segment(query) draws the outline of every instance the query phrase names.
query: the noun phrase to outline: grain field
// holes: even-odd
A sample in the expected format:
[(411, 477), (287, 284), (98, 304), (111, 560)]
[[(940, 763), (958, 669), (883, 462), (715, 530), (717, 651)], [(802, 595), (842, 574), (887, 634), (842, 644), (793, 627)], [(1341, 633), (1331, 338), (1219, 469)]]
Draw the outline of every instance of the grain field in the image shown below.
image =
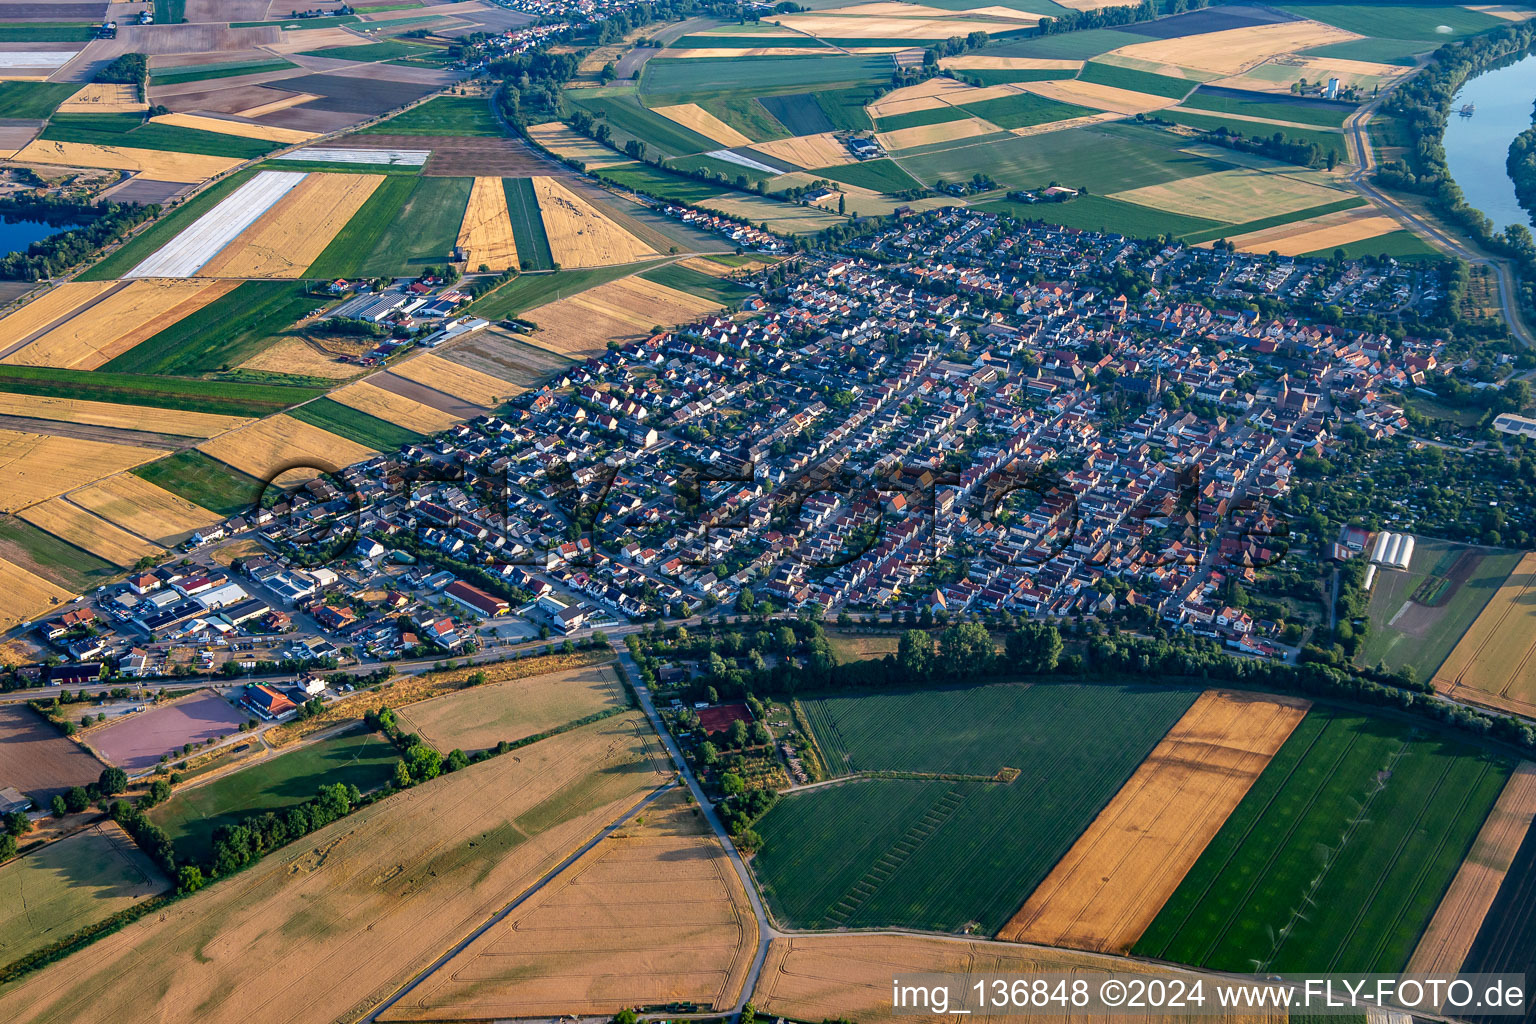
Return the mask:
[(71, 544), (120, 567), (131, 567), (141, 558), (154, 558), (163, 553), (163, 549), (117, 527), (61, 498), (53, 498), (18, 512), (19, 518)]
[(378, 452), (287, 415), (276, 415), (208, 441), (198, 447), (203, 452), (260, 480), (269, 480), (281, 471), (283, 482), (314, 478), (323, 471), (335, 471), (374, 456)]
[(68, 591), (4, 559), (0, 559), (0, 589), (6, 596), (6, 600), (0, 603), (0, 629), (7, 630), (23, 622), (38, 618), (57, 606), (70, 600), (73, 595)]
[(383, 175), (365, 174), (312, 173), (282, 197), (265, 214), (198, 269), (199, 277), (250, 278), (300, 278), (336, 235), (358, 211), (384, 179)]
[(437, 433), (462, 422), (459, 418), (424, 404), (375, 386), (365, 381), (358, 381), (328, 396), (335, 401), (383, 420), (423, 434)]
[(492, 376), (448, 361), (430, 353), (426, 353), (393, 366), (390, 373), (479, 406), (491, 409), (526, 389)]
[(532, 179), (554, 261), (566, 268), (598, 267), (637, 261), (656, 254), (654, 250), (624, 230), (590, 204), (550, 177), (536, 177)]
[(12, 512), (58, 495), (67, 490), (160, 457), (165, 453), (154, 449), (0, 429), (0, 512)]
[(68, 494), (69, 500), (123, 529), (165, 546), (171, 546), (184, 540), (199, 528), (221, 521), (222, 516), (186, 500), (131, 473), (123, 473), (99, 480)]
[(502, 179), (495, 177), (475, 177), (456, 241), (466, 265), (471, 270), (484, 268), (497, 273), (520, 265)]
[(7, 364), (93, 370), (169, 327), (231, 291), (238, 282), (213, 282), (172, 279), (139, 279), (94, 302), (1, 360)]

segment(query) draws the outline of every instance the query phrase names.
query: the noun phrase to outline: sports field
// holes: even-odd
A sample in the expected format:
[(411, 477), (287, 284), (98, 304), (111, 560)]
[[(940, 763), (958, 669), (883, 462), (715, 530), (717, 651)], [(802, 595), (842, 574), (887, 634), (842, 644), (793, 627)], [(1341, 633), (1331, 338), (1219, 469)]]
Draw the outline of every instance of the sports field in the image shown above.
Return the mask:
[(97, 923), (168, 888), (169, 882), (115, 822), (107, 821), (0, 866), (0, 965), (6, 965)]
[(209, 782), (177, 790), (169, 801), (152, 809), (149, 818), (166, 831), (176, 844), (177, 859), (204, 863), (210, 855), (212, 835), (220, 826), (237, 824), (250, 815), (281, 811), (314, 798), (319, 786), (346, 783), (367, 792), (390, 780), (399, 754), (392, 743), (371, 731), (360, 729), (261, 759)]
[(983, 687), (806, 700), (805, 708), (829, 769), (835, 774), (865, 771), (910, 773), (913, 777), (860, 779), (784, 798), (756, 826), (765, 840), (752, 865), (781, 923), (794, 927), (901, 926), (947, 931), (971, 927), (990, 935), (1004, 924), (1198, 696), (1194, 690), (1062, 685), (999, 685)]
[(179, 750), (187, 743), (199, 744), (207, 740), (233, 735), (249, 716), (209, 689), (117, 719), (90, 733), (90, 746), (108, 762), (123, 768), (131, 774), (145, 771), (153, 767), (163, 755)]
[(151, 1020), (167, 1024), (242, 1024), (256, 1018), (271, 1021), (357, 1019), (521, 893), (586, 840), (672, 776), (669, 763), (639, 713), (613, 717), (464, 769), (378, 802), (262, 859), (258, 863), (19, 981), (4, 994), (9, 1014), (24, 1020), (58, 1019), (80, 1024)]
[(624, 695), (612, 668), (604, 664), (486, 684), (396, 709), (402, 728), (417, 734), (444, 754), (455, 747), (470, 753), (496, 746), (501, 741), (513, 742), (577, 720), (624, 702)]
[(1342, 711), (1314, 709), (1279, 751), (1134, 948), (1136, 954), (1231, 971), (1399, 971), (1405, 965), (1510, 774), (1513, 765), (1469, 745), (1389, 721)]
[(1526, 552), (1434, 675), (1435, 689), (1461, 699), (1491, 704), (1495, 708), (1526, 714), (1536, 711), (1536, 554)]
[(1476, 547), (1417, 536), (1409, 571), (1378, 571), (1367, 608), (1372, 622), (1359, 656), (1359, 664), (1375, 665), (1383, 662), (1391, 671), (1411, 665), (1420, 679), (1432, 679), (1448, 656), (1521, 560), (1518, 552)]

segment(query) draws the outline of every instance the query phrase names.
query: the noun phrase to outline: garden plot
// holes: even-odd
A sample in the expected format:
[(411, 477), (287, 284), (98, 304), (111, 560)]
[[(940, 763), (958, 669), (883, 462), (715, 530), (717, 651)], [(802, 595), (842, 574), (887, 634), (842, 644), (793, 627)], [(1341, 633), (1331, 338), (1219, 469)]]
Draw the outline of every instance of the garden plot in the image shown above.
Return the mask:
[(60, 498), (53, 498), (17, 513), (19, 518), (71, 544), (120, 567), (130, 567), (141, 559), (158, 557), (164, 550), (137, 537)]
[(655, 250), (624, 230), (590, 204), (550, 177), (534, 177), (532, 183), (554, 260), (564, 268), (596, 267), (633, 262), (656, 255)]
[(101, 168), (131, 171), (154, 180), (177, 182), (200, 182), (228, 171), (243, 162), (240, 158), (214, 156), (37, 139), (28, 144), (12, 158), (14, 162), (75, 167)]
[(407, 166), (423, 166), (433, 151), (422, 149), (365, 149), (319, 146), (314, 146), (279, 155), (273, 159), (280, 160), (367, 165), (376, 164)]
[(298, 144), (316, 137), (315, 133), (293, 129), (186, 113), (170, 113), (151, 118), (152, 122), (240, 137), (290, 144)]
[(1201, 217), (1232, 223), (1242, 223), (1330, 204), (1349, 197), (1346, 193), (1312, 184), (1299, 178), (1247, 168), (1237, 168), (1111, 193), (1109, 198), (1174, 213), (1198, 212)]
[(277, 415), (211, 440), (199, 446), (199, 450), (259, 480), (267, 481), (281, 473), (280, 479), (284, 484), (302, 479), (312, 479), (324, 471), (337, 471), (349, 465), (371, 458), (376, 451), (287, 415)]
[(308, 176), (300, 172), (261, 171), (186, 228), (167, 244), (123, 276), (128, 277), (191, 277)]
[(456, 242), (466, 266), (471, 269), (483, 268), (495, 273), (519, 267), (518, 253), (502, 180), (497, 177), (476, 177), (472, 186)]
[(184, 319), (232, 290), (236, 282), (210, 282), (174, 280), (135, 280), (80, 309), (70, 317), (0, 360), (7, 364), (93, 370)]
[(0, 429), (0, 512), (12, 512), (60, 494), (74, 487), (130, 468), (162, 456), (164, 452), (154, 449)]
[(167, 547), (179, 543), (197, 530), (222, 520), (222, 516), (163, 489), (131, 473), (124, 473), (102, 479), (67, 495), (71, 502), (89, 510), (121, 528)]
[(722, 120), (694, 103), (652, 107), (652, 111), (726, 147), (748, 146), (753, 141)]
[(49, 581), (4, 559), (0, 559), (0, 588), (7, 598), (0, 606), (0, 629), (9, 629), (23, 622), (39, 617), (58, 605), (71, 599), (72, 594)]
[(256, 278), (299, 278), (368, 199), (384, 179), (383, 175), (317, 173), (308, 175), (268, 208), (253, 224), (204, 263), (196, 272), (203, 277)]

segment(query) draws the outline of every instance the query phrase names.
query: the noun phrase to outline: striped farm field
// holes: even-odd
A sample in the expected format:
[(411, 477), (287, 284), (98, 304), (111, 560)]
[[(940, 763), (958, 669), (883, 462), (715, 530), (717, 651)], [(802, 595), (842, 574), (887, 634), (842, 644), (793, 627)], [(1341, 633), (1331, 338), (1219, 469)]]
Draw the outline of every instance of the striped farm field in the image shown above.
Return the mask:
[(445, 430), (461, 422), (459, 418), (412, 399), (386, 390), (364, 381), (359, 381), (331, 394), (329, 399), (421, 434), (431, 434)]
[(1316, 21), (1295, 20), (1141, 42), (1119, 48), (1115, 52), (1120, 55), (1154, 63), (1171, 65), (1224, 75), (1237, 75), (1269, 59), (1282, 54), (1358, 39), (1357, 34)]
[(155, 557), (163, 553), (163, 549), (117, 527), (61, 498), (53, 498), (17, 513), (20, 518), (57, 537), (96, 556), (121, 567), (130, 567), (142, 558)]
[(195, 507), (218, 513), (217, 519), (247, 511), (262, 496), (262, 481), (194, 449), (186, 449), (134, 469), (133, 475)]
[(211, 437), (249, 422), (250, 418), (52, 397), (28, 396), (0, 392), (0, 415), (19, 416), (57, 421), (200, 438)]
[(467, 266), (497, 272), (520, 267), (518, 253), (502, 180), (494, 177), (476, 177), (474, 181), (463, 216), (456, 243)]
[(390, 371), (395, 375), (482, 407), (492, 408), (526, 389), (487, 374), (450, 362), (429, 352), (395, 365)]
[(655, 250), (624, 230), (582, 198), (578, 197), (553, 177), (536, 177), (531, 180), (554, 261), (562, 267), (581, 268), (634, 262), (656, 255)]
[(752, 144), (752, 140), (696, 103), (651, 107), (653, 111), (684, 127), (704, 136), (725, 147), (736, 147)]
[(1197, 211), (1200, 216), (1234, 224), (1323, 206), (1349, 198), (1345, 193), (1294, 177), (1250, 168), (1232, 169), (1109, 194), (1110, 198), (1175, 213)]
[(625, 162), (627, 158), (581, 134), (577, 133), (562, 122), (548, 122), (543, 124), (529, 126), (525, 129), (529, 137), (561, 158), (580, 161), (585, 168), (592, 170)]
[(0, 347), (9, 347), (41, 331), (79, 309), (114, 286), (114, 282), (79, 282), (71, 281), (57, 285), (0, 319)]
[(756, 144), (753, 148), (759, 153), (807, 168), (820, 168), (853, 163), (855, 159), (845, 145), (831, 131), (794, 137)]
[(122, 277), (191, 277), (307, 177), (303, 172), (262, 171), (235, 188), (140, 263), (124, 273)]
[[(281, 472), (283, 481), (312, 478), (324, 471), (334, 471), (372, 457), (377, 451), (286, 415), (277, 415), (198, 445), (201, 452), (259, 480), (270, 480)], [(282, 472), (293, 468), (293, 473)]]
[(602, 353), (609, 341), (626, 341), (644, 338), (657, 326), (667, 328), (696, 320), (721, 308), (722, 303), (632, 275), (541, 307), (525, 316), (541, 329), (529, 338), (530, 343), (569, 356)]
[(1536, 553), (1526, 553), (1434, 675), (1435, 686), (1440, 692), (1505, 710), (1528, 715), (1536, 711)]
[(200, 277), (254, 278), (297, 278), (303, 276), (330, 241), (362, 207), (385, 176), (369, 174), (338, 174), (321, 172), (309, 174), (262, 214), (259, 219), (207, 261), (196, 271)]
[(9, 629), (18, 624), (38, 617), (57, 605), (70, 599), (73, 595), (55, 584), (4, 559), (0, 559), (0, 589), (7, 597), (0, 605), (0, 629)]
[(58, 495), (72, 488), (155, 459), (163, 453), (154, 449), (0, 429), (0, 512), (12, 512)]
[(325, 397), (295, 408), (286, 415), (360, 445), (380, 451), (391, 451), (410, 444), (420, 443), (424, 438), (421, 434), (389, 421), (369, 414)]
[(166, 546), (180, 543), (198, 529), (220, 521), (222, 516), (163, 489), (132, 473), (122, 473), (98, 481), (68, 494), (69, 501), (96, 514), (116, 526)]
[(88, 303), (2, 360), (6, 364), (90, 370), (103, 366), (223, 296), (235, 287), (235, 282), (215, 282), (180, 280), (135, 280)]
[(901, 772), (902, 778), (862, 778), (785, 797), (755, 826), (764, 839), (752, 865), (779, 921), (794, 928), (900, 926), (943, 931), (968, 929), (991, 934), (1005, 924), (1198, 697), (1196, 690), (1102, 685), (1000, 685), (804, 700), (804, 709), (832, 773)]
[(18, 162), (75, 167), (95, 167), (131, 171), (147, 179), (177, 182), (199, 182), (223, 173), (243, 162), (240, 158), (64, 141), (36, 139), (20, 150), (13, 159)]
[(1308, 703), (1208, 690), (1196, 701), (1001, 932), (1000, 939), (1105, 952), (1127, 953), (1307, 711)]
[(554, 259), (540, 210), (539, 199), (531, 178), (509, 178), (503, 180), (506, 203), (521, 264), (523, 270), (549, 270), (554, 268)]
[(1137, 954), (1217, 969), (1247, 972), (1331, 971), (1394, 972), (1403, 969), (1509, 777), (1514, 765), (1470, 745), (1395, 722), (1339, 710), (1314, 709), (1290, 736), (1132, 950)]
[(1461, 969), (1525, 837), (1536, 819), (1536, 764), (1524, 761), (1511, 776), (1406, 967), (1407, 973), (1455, 973)]

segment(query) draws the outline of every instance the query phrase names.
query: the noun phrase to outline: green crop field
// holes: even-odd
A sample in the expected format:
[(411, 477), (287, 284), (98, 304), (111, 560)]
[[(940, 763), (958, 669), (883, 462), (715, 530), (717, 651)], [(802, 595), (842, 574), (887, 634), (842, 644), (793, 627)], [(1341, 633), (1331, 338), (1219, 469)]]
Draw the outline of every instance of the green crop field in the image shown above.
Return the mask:
[(1355, 197), (1319, 206), (1272, 216), (1238, 224), (1232, 224), (1182, 233), (1180, 239), (1188, 244), (1196, 244), (1222, 238), (1227, 238), (1284, 224), (1311, 219), (1330, 213), (1355, 208), (1366, 204), (1363, 198)]
[(227, 516), (250, 510), (260, 497), (263, 482), (193, 449), (186, 449), (165, 458), (135, 468), (131, 472), (145, 480), (212, 511)]
[(314, 277), (392, 276), (418, 272), (421, 267), (449, 262), (471, 188), (471, 179), (421, 176), (387, 178), (322, 253), (308, 272)]
[(80, 89), (78, 84), (60, 84), (10, 81), (0, 83), (0, 117), (15, 119), (40, 119), (49, 117), (59, 105)]
[(706, 183), (650, 165), (636, 162), (614, 165), (594, 172), (601, 178), (607, 178), (622, 186), (662, 198), (689, 203), (720, 195), (724, 189), (720, 185)]
[(1176, 99), (1184, 97), (1195, 87), (1197, 83), (1183, 79), (1107, 64), (1088, 62), (1078, 76), (1080, 80), (1126, 90)]
[(610, 128), (626, 137), (643, 141), (652, 152), (659, 151), (666, 155), (681, 156), (719, 148), (717, 143), (654, 112), (641, 104), (633, 92), (616, 92), (604, 95), (584, 95), (598, 90), (576, 90), (565, 93), (566, 102), (606, 121)]
[(7, 965), (101, 921), (169, 887), (169, 881), (117, 826), (93, 827), (0, 866), (0, 933), (6, 937), (0, 959)]
[(941, 106), (933, 108), (918, 110), (876, 119), (876, 130), (883, 132), (960, 120), (970, 116), (968, 112), (958, 107), (948, 106)]
[[(1182, 102), (1183, 107), (1209, 111), (1286, 121), (1320, 127), (1340, 128), (1356, 108), (1352, 105), (1314, 100), (1288, 100), (1261, 93), (1253, 93), (1248, 96), (1235, 96), (1231, 90), (1214, 93), (1202, 89)], [(1263, 129), (1256, 125), (1252, 131), (1256, 133)]]
[(1412, 66), (1416, 63), (1416, 56), (1440, 44), (1421, 41), (1386, 38), (1363, 38), (1299, 51), (1301, 55)]
[(321, 391), (312, 388), (168, 377), (42, 367), (2, 365), (0, 369), (0, 391), (17, 394), (29, 394), (233, 415), (262, 416), (317, 396)]
[(77, 593), (87, 593), (121, 575), (121, 570), (115, 565), (70, 544), (12, 515), (0, 516), (0, 556), (29, 568), (35, 567), (41, 574)]
[[(379, 42), (340, 46), (311, 51), (300, 51), (299, 56), (320, 57), (365, 62), (383, 61), (415, 56), (433, 52), (433, 48), (419, 45), (411, 45), (395, 40), (385, 40)], [(477, 106), (484, 106), (484, 102), (477, 102)]]
[(1021, 94), (967, 104), (962, 108), (968, 113), (1004, 128), (1009, 129), (1053, 122), (1097, 114), (1097, 110), (1058, 101), (1028, 93)]
[(116, 280), (171, 240), (183, 229), (245, 182), (256, 172), (253, 168), (233, 174), (199, 193), (156, 220), (102, 260), (79, 275), (78, 280), (89, 281)]
[(1318, 250), (1304, 254), (1310, 256), (1332, 257), (1336, 248), (1342, 250), (1346, 259), (1352, 259), (1383, 255), (1392, 257), (1400, 261), (1444, 258), (1444, 254), (1430, 245), (1414, 232), (1404, 229), (1399, 229), (1382, 235), (1353, 242), (1338, 247)]
[(255, 74), (279, 70), (296, 65), (284, 58), (269, 58), (191, 66), (150, 69), (150, 85), (158, 86)]
[(222, 825), (234, 824), (251, 815), (281, 811), (313, 798), (320, 786), (344, 783), (368, 792), (389, 780), (399, 756), (392, 744), (372, 731), (361, 730), (300, 747), (287, 753), (268, 758), (202, 785), (176, 792), (169, 801), (151, 810), (150, 818), (173, 838), (179, 859), (202, 861), (209, 857), (213, 832)]
[(322, 398), (291, 410), (288, 415), (378, 451), (393, 451), (407, 444), (419, 443), (424, 439), (423, 435), (326, 398)]
[(247, 281), (225, 295), (103, 365), (103, 370), (126, 373), (195, 376), (232, 368), (255, 354), (325, 300), (307, 294), (303, 282), (280, 280)]
[(761, 142), (784, 138), (791, 134), (763, 105), (756, 95), (732, 92), (697, 100), (699, 106), (737, 130), (755, 142)]
[(657, 261), (645, 264), (632, 264), (558, 271), (551, 273), (522, 275), (492, 291), (478, 300), (470, 307), (475, 314), (491, 320), (515, 316), (533, 308), (570, 296), (654, 265)]
[[(1227, 169), (1229, 165), (1207, 157), (1181, 152), (1178, 147), (1189, 141), (1135, 125), (1108, 124), (1067, 130), (1031, 137), (1008, 136), (997, 140), (924, 151), (902, 158), (903, 167), (926, 184), (941, 178), (968, 178), (973, 172), (983, 172), (1007, 187), (1040, 187), (1053, 180), (1070, 187), (1085, 187), (1099, 195)], [(1105, 153), (1114, 153), (1114, 160), (1105, 159)]]
[(642, 272), (639, 276), (652, 282), (683, 291), (689, 294), (712, 299), (726, 305), (731, 305), (742, 301), (752, 290), (736, 282), (721, 278), (717, 278), (699, 271), (673, 263)]
[(1078, 60), (1085, 60), (1124, 46), (1149, 41), (1147, 37), (1130, 32), (1113, 29), (1089, 29), (1011, 41), (987, 48), (985, 55)]
[(895, 193), (921, 187), (902, 167), (890, 159), (881, 159), (818, 169), (812, 172), (818, 176), (851, 185), (868, 188), (887, 193)]
[[(795, 927), (900, 926), (947, 932), (973, 927), (990, 935), (1010, 917), (1195, 698), (1195, 690), (1060, 684), (973, 687), (805, 700), (807, 713), (830, 770), (922, 773), (929, 777), (863, 779), (783, 798), (756, 826), (764, 841), (752, 864), (780, 919)], [(988, 781), (1006, 767), (1019, 771), (1012, 782)]]
[(1153, 116), (1164, 121), (1214, 132), (1224, 128), (1228, 133), (1253, 138), (1268, 138), (1279, 132), (1288, 140), (1305, 143), (1317, 143), (1324, 155), (1332, 151), (1337, 160), (1345, 160), (1348, 156), (1343, 135), (1339, 132), (1277, 125), (1191, 111), (1181, 107), (1158, 110)]
[[(1423, 4), (1302, 2), (1281, 4), (1280, 9), (1296, 15), (1339, 27), (1363, 36), (1432, 41), (1436, 47), (1445, 41), (1486, 31), (1509, 23), (1492, 15), (1451, 4)], [(1440, 32), (1441, 27), (1449, 28), (1450, 32)]]
[(1507, 761), (1481, 754), (1477, 748), (1398, 723), (1348, 712), (1315, 708), (1287, 741), (1227, 821), (1134, 948), (1134, 953), (1229, 971), (1400, 972), (1513, 768)]
[(93, 38), (95, 25), (91, 23), (61, 22), (36, 22), (19, 24), (0, 24), (0, 42), (88, 41)]
[(439, 96), (387, 120), (362, 129), (360, 134), (389, 134), (455, 136), (495, 136), (503, 134), (489, 106), (490, 101), (484, 98)]
[(1215, 222), (1192, 216), (1173, 213), (1090, 194), (1066, 202), (1025, 204), (1003, 199), (974, 204), (973, 208), (985, 212), (1002, 213), (1023, 220), (1035, 220), (1077, 229), (1118, 233), (1131, 237), (1154, 238), (1160, 235), (1181, 236), (1187, 233), (1223, 229)]
[(58, 115), (50, 121), (40, 137), (46, 140), (217, 156), (246, 160), (258, 157), (279, 147), (280, 143), (259, 139), (252, 139), (166, 124), (143, 122), (139, 115), (127, 115), (135, 126), (124, 129), (122, 115)]
[(525, 178), (503, 179), (504, 193), (519, 259), (525, 270), (550, 270), (555, 266), (538, 201), (531, 179)]
[[(1373, 666), (1382, 662), (1392, 671), (1410, 665), (1420, 679), (1430, 679), (1518, 563), (1520, 552), (1470, 546), (1418, 536), (1408, 572), (1379, 572), (1367, 608), (1371, 624), (1359, 656), (1360, 663)], [(1434, 607), (1412, 607), (1399, 618), (1411, 596), (1419, 592), (1424, 597), (1439, 584), (1425, 585), (1429, 581), (1461, 580), (1452, 592), (1437, 598)]]
[(831, 54), (689, 59), (654, 58), (645, 64), (640, 85), (641, 93), (716, 92), (727, 82), (734, 91), (789, 85), (812, 86), (829, 84), (889, 80), (895, 65), (888, 55), (854, 55)]

